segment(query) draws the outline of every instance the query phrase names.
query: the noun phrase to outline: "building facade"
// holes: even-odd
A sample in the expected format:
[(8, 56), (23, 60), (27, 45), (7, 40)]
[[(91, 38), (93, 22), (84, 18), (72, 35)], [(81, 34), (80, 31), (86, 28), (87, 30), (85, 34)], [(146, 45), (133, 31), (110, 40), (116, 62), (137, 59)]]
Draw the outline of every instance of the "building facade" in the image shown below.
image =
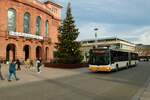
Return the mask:
[(135, 49), (136, 45), (125, 40), (124, 40), (117, 38), (105, 38), (107, 39), (103, 39), (93, 40), (95, 39), (91, 40), (86, 40), (80, 41), (82, 46), (81, 46), (80, 50), (81, 50), (83, 57), (84, 55), (84, 60), (85, 62), (88, 61), (89, 51), (91, 49), (94, 47), (94, 48), (96, 47), (98, 48), (102, 46), (108, 46), (112, 49), (127, 51), (131, 52), (135, 52)]
[(140, 56), (146, 57), (150, 57), (150, 45), (138, 44), (136, 46), (136, 50), (135, 50), (138, 54)]
[(0, 58), (4, 60), (9, 61), (15, 59), (25, 60), (30, 59), (34, 60), (37, 59), (41, 59), (48, 62), (52, 60), (53, 58), (53, 53), (55, 49), (54, 47), (56, 42), (57, 42), (58, 30), (57, 30), (60, 25), (61, 21), (61, 6), (57, 4), (50, 1), (44, 2), (43, 3), (36, 0), (0, 0)]

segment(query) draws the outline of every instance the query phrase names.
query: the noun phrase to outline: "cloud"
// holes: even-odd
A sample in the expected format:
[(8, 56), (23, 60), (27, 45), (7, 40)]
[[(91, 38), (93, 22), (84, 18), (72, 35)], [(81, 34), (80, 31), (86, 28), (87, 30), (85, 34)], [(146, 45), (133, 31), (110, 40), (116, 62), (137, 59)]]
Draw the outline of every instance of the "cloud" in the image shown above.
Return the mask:
[(135, 30), (134, 33), (131, 34), (135, 34), (136, 31), (137, 33), (136, 32), (137, 36), (136, 34), (137, 40), (134, 41), (134, 43), (138, 43), (142, 44), (140, 43), (150, 45), (150, 40), (149, 42), (150, 38), (150, 26), (145, 27), (140, 29)]
[[(115, 33), (111, 32), (111, 31), (113, 27), (112, 26), (114, 25), (104, 23), (100, 23), (90, 22), (80, 22), (85, 24), (80, 24), (77, 26), (81, 28), (79, 28), (80, 34), (78, 38), (79, 40), (86, 39), (94, 39), (95, 37), (95, 33), (97, 32), (93, 29), (98, 28), (97, 35), (97, 36), (100, 40), (100, 38), (112, 37), (116, 37), (116, 36), (119, 32), (116, 31)], [(115, 28), (115, 25), (114, 26)]]
[[(72, 12), (75, 20), (80, 32), (79, 38), (77, 39), (81, 40), (95, 38), (94, 35), (94, 28), (97, 27), (99, 28), (98, 34), (98, 38), (113, 37), (117, 36), (119, 38), (125, 39), (135, 43), (141, 43), (150, 44), (149, 40), (150, 38), (149, 33), (150, 35), (150, 15), (149, 11), (150, 7), (150, 0), (102, 0), (92, 0), (94, 1), (88, 0), (71, 0), (72, 6)], [(61, 3), (64, 8), (62, 9), (63, 17), (64, 18), (66, 10), (66, 7), (69, 0), (54, 0), (57, 2)]]
[(102, 38), (106, 38), (115, 37), (127, 40), (134, 43), (137, 43), (150, 44), (149, 40), (150, 38), (150, 26), (138, 27), (133, 25), (121, 24), (111, 24), (101, 23), (85, 22), (80, 22), (83, 24), (80, 24), (77, 26), (81, 28), (79, 28), (80, 34), (78, 38), (78, 40), (95, 39), (94, 33), (95, 34), (94, 28), (99, 28), (98, 34), (98, 38), (100, 39)]
[(150, 45), (149, 39), (150, 41), (150, 34), (149, 36), (150, 32), (150, 29), (149, 31), (141, 35), (139, 39), (137, 39), (139, 40), (134, 42), (136, 43), (140, 43)]
[(94, 38), (94, 30), (93, 32), (94, 27), (100, 27), (99, 32), (101, 33), (97, 36), (100, 38), (111, 37), (117, 36), (119, 38), (125, 39), (131, 42), (140, 43), (150, 44), (149, 39), (150, 38), (146, 35), (149, 33), (150, 27), (150, 17), (149, 19), (150, 13), (149, 14), (150, 5), (149, 7), (150, 1), (146, 0), (118, 0), (116, 3), (116, 0), (101, 0), (87, 1), (89, 2), (82, 0), (76, 0), (72, 2), (73, 6), (73, 13), (75, 17), (77, 23), (81, 33), (80, 33), (79, 37), (80, 41), (82, 39)]
[[(149, 10), (150, 8), (149, 3), (150, 5), (150, 1), (144, 0), (118, 0), (116, 3), (116, 0), (96, 0), (92, 1), (88, 0), (89, 1), (81, 0), (74, 0), (73, 2), (72, 0), (72, 5), (74, 10), (73, 10), (77, 19), (84, 20), (89, 20), (95, 22), (107, 23), (122, 24), (128, 24), (139, 25), (150, 24), (150, 21), (148, 16), (150, 16)], [(146, 2), (147, 4), (145, 4)], [(83, 13), (84, 11), (84, 15)]]

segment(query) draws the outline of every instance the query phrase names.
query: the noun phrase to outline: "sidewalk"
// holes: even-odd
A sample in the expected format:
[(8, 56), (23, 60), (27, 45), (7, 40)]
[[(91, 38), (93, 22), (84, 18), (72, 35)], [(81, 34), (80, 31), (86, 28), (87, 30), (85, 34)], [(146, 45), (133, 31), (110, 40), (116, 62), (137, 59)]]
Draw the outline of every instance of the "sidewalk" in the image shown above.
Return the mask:
[(150, 78), (146, 81), (148, 82), (145, 82), (144, 86), (135, 94), (131, 100), (150, 100)]
[(25, 66), (22, 65), (21, 67), (21, 71), (17, 71), (17, 76), (21, 79), (18, 81), (14, 80), (10, 82), (9, 83), (7, 79), (8, 77), (8, 65), (2, 65), (2, 73), (5, 79), (4, 81), (0, 80), (0, 88), (5, 87), (13, 86), (17, 85), (24, 84), (32, 82), (40, 81), (49, 79), (53, 79), (62, 77), (76, 75), (82, 73), (79, 69), (60, 69), (50, 68), (42, 67), (42, 69), (41, 73), (37, 73), (37, 72), (36, 68), (26, 69)]
[(143, 92), (140, 96), (138, 100), (150, 100), (150, 78)]
[[(21, 67), (21, 71), (17, 71), (17, 76), (21, 79), (18, 81), (14, 80), (10, 82), (9, 83), (7, 79), (8, 75), (8, 65), (2, 65), (2, 73), (5, 79), (4, 81), (0, 80), (0, 88), (7, 87), (9, 87), (19, 85), (25, 84), (33, 82), (36, 82), (44, 80), (53, 79), (64, 77), (75, 75), (76, 75), (86, 72), (84, 71), (88, 71), (84, 69), (86, 68), (74, 69), (64, 69), (50, 68), (42, 67), (42, 71), (41, 73), (37, 73), (37, 72), (36, 68), (26, 69), (25, 66), (22, 65)], [(133, 98), (132, 100), (150, 100), (150, 78), (145, 84), (145, 86), (141, 89), (139, 91)]]

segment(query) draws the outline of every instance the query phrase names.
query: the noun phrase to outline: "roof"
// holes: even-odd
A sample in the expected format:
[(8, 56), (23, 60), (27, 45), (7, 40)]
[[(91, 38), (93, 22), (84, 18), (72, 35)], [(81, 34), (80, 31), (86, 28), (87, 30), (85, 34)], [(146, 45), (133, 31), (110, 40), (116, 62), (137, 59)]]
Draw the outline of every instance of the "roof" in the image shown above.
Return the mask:
[(146, 48), (150, 48), (150, 45), (146, 45), (140, 44), (136, 44), (136, 46)]
[(39, 1), (45, 4), (46, 4), (50, 3), (59, 7), (61, 8), (63, 7), (54, 0), (37, 0)]
[[(111, 41), (118, 40), (126, 42), (131, 44), (135, 44), (128, 41), (118, 38), (114, 37), (111, 38), (109, 38), (97, 39), (98, 42), (103, 41)], [(86, 40), (82, 40), (79, 42), (95, 42), (95, 39), (88, 39)]]

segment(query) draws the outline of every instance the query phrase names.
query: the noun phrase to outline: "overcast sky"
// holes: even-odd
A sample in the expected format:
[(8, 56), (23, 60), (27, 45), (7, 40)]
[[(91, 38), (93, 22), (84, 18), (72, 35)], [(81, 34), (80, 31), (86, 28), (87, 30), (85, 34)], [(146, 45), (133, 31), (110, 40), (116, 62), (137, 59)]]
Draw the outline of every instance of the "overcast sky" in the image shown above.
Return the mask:
[[(131, 42), (137, 43), (150, 44), (150, 0), (73, 0), (71, 1), (72, 5), (72, 11), (75, 21), (76, 19), (76, 24), (79, 29), (80, 33), (78, 40), (93, 39), (94, 39), (94, 28), (98, 28), (99, 29), (98, 34), (98, 38), (118, 37), (119, 38), (128, 40)], [(63, 15), (62, 19), (63, 18), (65, 13), (67, 4), (69, 0), (56, 0), (54, 1), (58, 2), (64, 7), (62, 11)]]

